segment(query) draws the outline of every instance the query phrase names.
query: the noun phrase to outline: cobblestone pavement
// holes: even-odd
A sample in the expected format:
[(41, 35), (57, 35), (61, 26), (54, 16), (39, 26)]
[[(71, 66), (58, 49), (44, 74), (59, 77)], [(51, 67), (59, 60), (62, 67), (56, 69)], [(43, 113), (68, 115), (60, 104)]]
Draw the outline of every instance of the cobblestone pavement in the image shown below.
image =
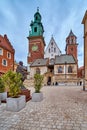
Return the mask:
[[(6, 111), (6, 104), (4, 103), (0, 105), (0, 130), (87, 130), (87, 91), (82, 91), (82, 87), (71, 87), (73, 86), (67, 87), (62, 86), (60, 87), (43, 87), (42, 90), (44, 97), (43, 101), (39, 102), (34, 102), (30, 101), (26, 103), (26, 107), (19, 112), (12, 112)], [(31, 89), (31, 93), (35, 90), (32, 88), (28, 88)]]

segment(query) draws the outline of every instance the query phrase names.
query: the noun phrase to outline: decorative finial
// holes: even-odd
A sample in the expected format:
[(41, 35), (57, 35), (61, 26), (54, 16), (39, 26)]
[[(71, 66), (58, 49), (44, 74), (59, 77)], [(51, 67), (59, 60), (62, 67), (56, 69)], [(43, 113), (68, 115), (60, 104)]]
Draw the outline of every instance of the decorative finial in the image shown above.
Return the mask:
[(37, 7), (37, 12), (39, 12), (39, 7)]
[(72, 29), (69, 31), (72, 32)]

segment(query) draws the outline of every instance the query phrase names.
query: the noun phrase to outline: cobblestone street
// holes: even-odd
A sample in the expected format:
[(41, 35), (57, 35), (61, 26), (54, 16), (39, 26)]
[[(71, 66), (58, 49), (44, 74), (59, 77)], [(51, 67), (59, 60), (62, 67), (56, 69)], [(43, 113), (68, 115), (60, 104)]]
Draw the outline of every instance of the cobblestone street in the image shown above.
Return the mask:
[[(26, 107), (19, 112), (12, 112), (6, 111), (6, 104), (4, 103), (3, 102), (0, 106), (0, 130), (87, 130), (87, 91), (82, 91), (82, 87), (68, 86), (67, 87), (63, 86), (59, 86), (57, 87), (43, 87), (42, 90), (44, 97), (43, 101), (39, 102), (32, 102), (31, 100), (26, 103)], [(28, 88), (31, 90), (31, 94), (34, 90), (33, 88)]]

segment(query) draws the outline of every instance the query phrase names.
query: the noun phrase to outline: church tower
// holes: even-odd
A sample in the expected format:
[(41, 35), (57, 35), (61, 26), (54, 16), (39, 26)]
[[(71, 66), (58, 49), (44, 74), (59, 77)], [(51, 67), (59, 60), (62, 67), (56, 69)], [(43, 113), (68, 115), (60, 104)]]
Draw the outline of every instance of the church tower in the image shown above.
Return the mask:
[(66, 54), (74, 55), (72, 56), (74, 57), (76, 61), (78, 61), (77, 56), (77, 46), (78, 46), (77, 42), (77, 38), (72, 31), (73, 30), (71, 30), (67, 38), (66, 39), (66, 50), (65, 48)]
[(31, 21), (30, 25), (31, 29), (31, 31), (29, 31), (29, 36), (27, 37), (29, 41), (28, 48), (28, 53), (27, 62), (29, 66), (33, 61), (37, 59), (44, 58), (44, 51), (45, 43), (43, 35), (44, 31), (44, 30), (41, 20), (42, 19), (40, 13), (39, 14), (39, 10), (37, 7), (37, 11), (34, 15), (34, 21)]

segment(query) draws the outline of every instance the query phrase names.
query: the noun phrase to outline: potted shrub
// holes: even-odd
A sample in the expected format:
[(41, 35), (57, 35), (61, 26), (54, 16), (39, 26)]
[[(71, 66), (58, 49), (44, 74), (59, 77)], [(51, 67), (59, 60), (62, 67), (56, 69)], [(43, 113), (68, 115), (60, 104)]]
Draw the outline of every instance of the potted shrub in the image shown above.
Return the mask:
[(7, 96), (7, 92), (5, 92), (5, 87), (2, 77), (0, 77), (0, 100), (2, 101), (6, 100)]
[(25, 107), (26, 103), (25, 99), (25, 95), (19, 95), (21, 86), (22, 86), (21, 75), (20, 73), (17, 73), (10, 70), (11, 71), (9, 71), (5, 74), (3, 76), (4, 83), (6, 87), (8, 87), (9, 94), (10, 98), (9, 96), (6, 100), (7, 104), (6, 102), (6, 109), (11, 111), (15, 111), (15, 112), (20, 110)]
[(34, 85), (35, 91), (32, 95), (32, 101), (39, 102), (37, 101), (42, 101), (43, 99), (43, 93), (40, 91), (42, 87), (43, 77), (43, 76), (39, 74), (35, 74), (34, 77)]

